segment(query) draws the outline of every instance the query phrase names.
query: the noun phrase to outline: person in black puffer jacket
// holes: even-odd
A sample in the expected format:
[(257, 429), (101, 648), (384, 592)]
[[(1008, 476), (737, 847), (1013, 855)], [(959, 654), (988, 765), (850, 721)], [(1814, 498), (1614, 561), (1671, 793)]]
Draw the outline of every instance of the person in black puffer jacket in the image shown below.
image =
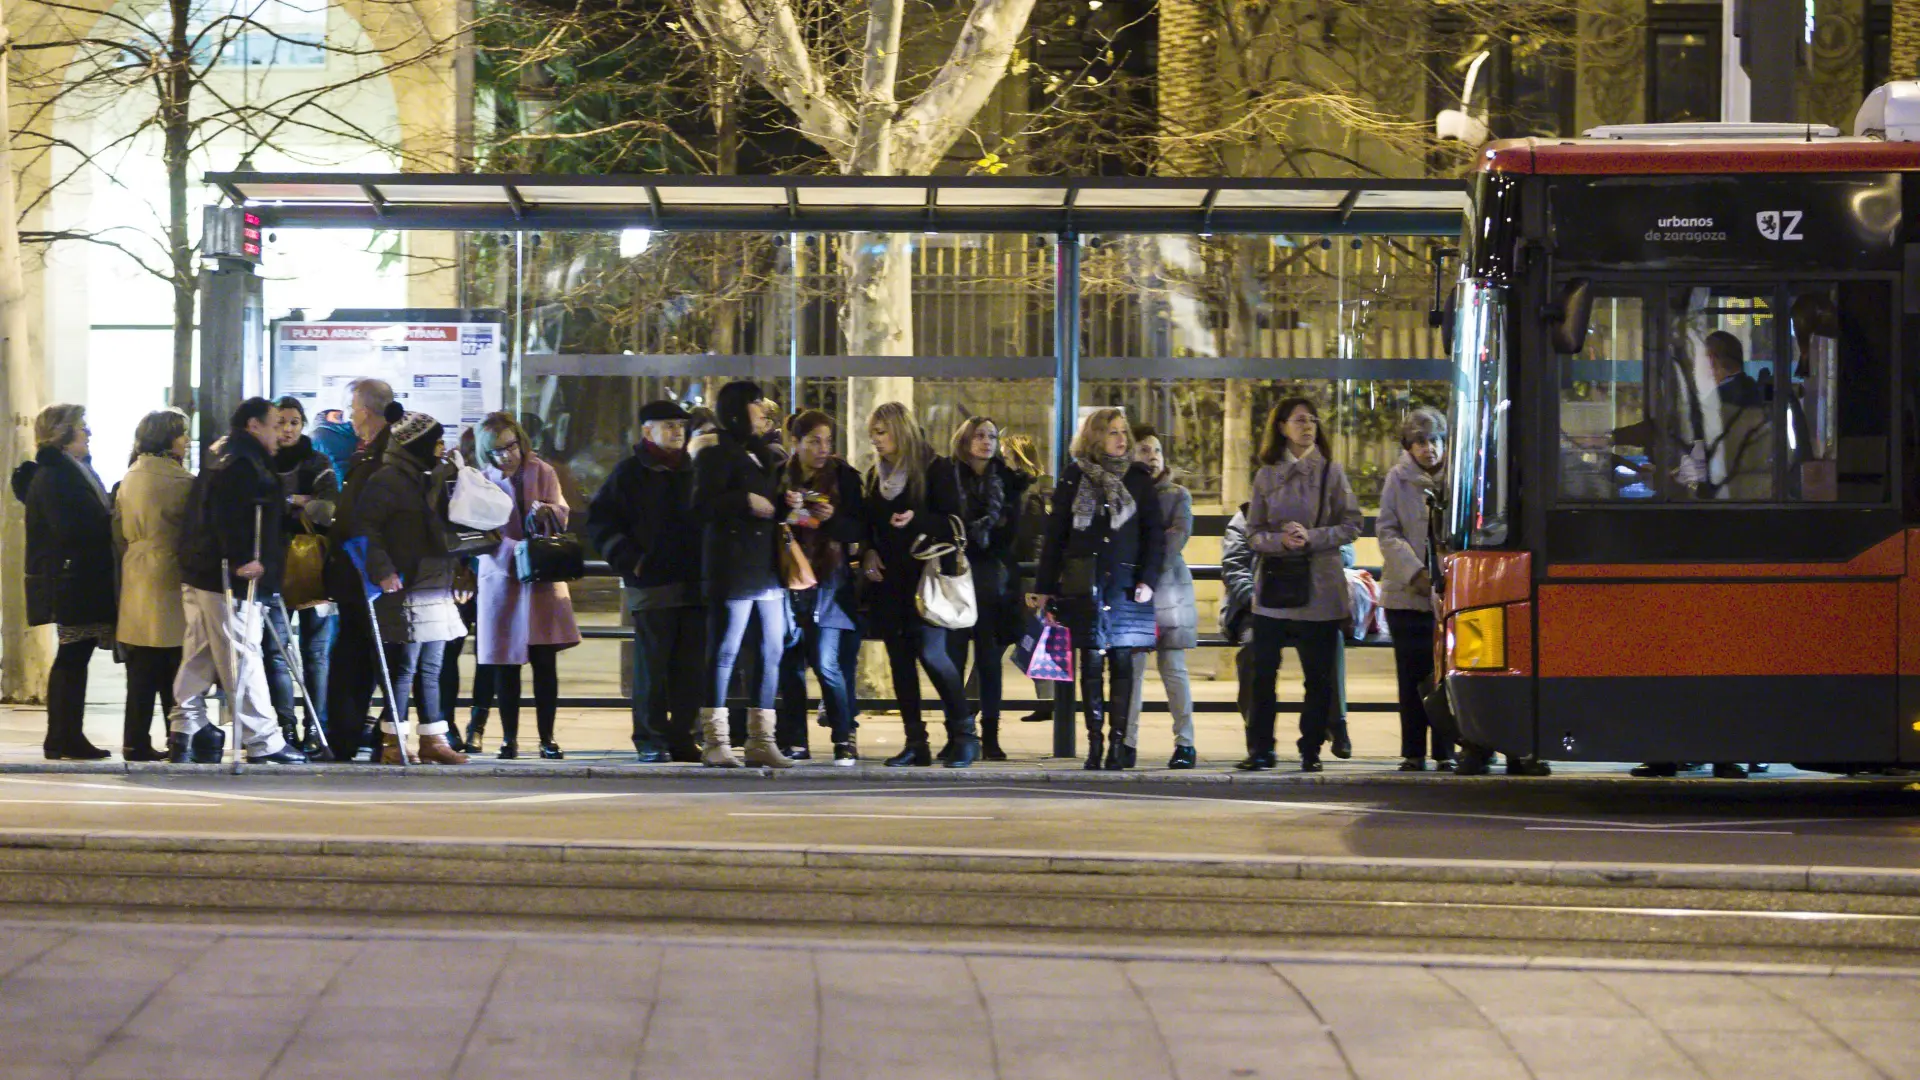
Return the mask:
[(754, 428), (762, 422), (759, 386), (749, 381), (736, 381), (723, 387), (715, 403), (720, 427), (715, 440), (694, 459), (693, 519), (702, 525), (702, 567), (709, 621), (708, 692), (702, 712), (703, 762), (710, 767), (738, 767), (729, 742), (726, 695), (752, 619), (758, 618), (758, 677), (748, 689), (749, 703), (745, 763), (783, 769), (793, 764), (777, 747), (775, 706), (779, 668), (788, 631), (787, 603), (777, 555), (775, 518), (779, 494), (778, 466), (785, 456), (773, 454)]
[(949, 645), (957, 671), (965, 675), (968, 643), (973, 645), (975, 676), (979, 690), (978, 718), (983, 757), (993, 762), (1007, 759), (998, 740), (1002, 693), (1002, 660), (1007, 647), (1020, 636), (1026, 617), (1015, 550), (1021, 527), (1021, 514), (1031, 478), (1007, 464), (1000, 450), (1000, 428), (991, 418), (976, 416), (965, 420), (953, 434), (951, 458), (942, 464), (953, 471), (963, 508), (961, 515), (967, 534), (966, 550), (979, 613), (973, 629), (949, 634)]
[(277, 441), (273, 406), (265, 398), (249, 398), (234, 411), (221, 451), (205, 463), (190, 493), (179, 553), (186, 628), (169, 735), (169, 759), (174, 762), (218, 763), (224, 738), (208, 719), (206, 698), (216, 684), (222, 686), (250, 763), (304, 764), (305, 756), (288, 746), (274, 717), (262, 650), (265, 599), (279, 591), (285, 553), (281, 533), (281, 486), (268, 458)]
[[(1121, 409), (1104, 407), (1089, 414), (1073, 444), (1072, 458), (1061, 476), (1042, 543), (1031, 607), (1042, 611), (1052, 602), (1060, 621), (1069, 629), (1076, 650), (1090, 746), (1086, 770), (1127, 768), (1125, 737), (1132, 698), (1133, 651), (1155, 647), (1157, 624), (1153, 588), (1160, 578), (1165, 544), (1164, 523), (1152, 473), (1131, 458), (1132, 432)], [(1111, 667), (1111, 695), (1104, 694), (1102, 666)], [(1108, 722), (1103, 761), (1102, 713)]]
[(42, 410), (35, 419), (36, 458), (17, 467), (11, 479), (13, 492), (26, 506), (26, 588), (29, 626), (56, 624), (60, 646), (49, 674), (47, 700), (48, 727), (43, 746), (46, 759), (100, 760), (110, 755), (86, 740), (83, 723), (89, 662), (96, 647), (113, 645), (117, 610), (117, 560), (113, 548), (110, 498), (90, 465), (90, 436), (83, 406), (57, 403)]
[(455, 595), (458, 558), (447, 551), (446, 521), (435, 504), (436, 492), (452, 474), (441, 465), (443, 427), (428, 414), (404, 412), (390, 422), (385, 460), (359, 495), (352, 533), (341, 540), (342, 544), (364, 537), (366, 575), (383, 592), (372, 605), (394, 693), (382, 726), (382, 763), (401, 764), (400, 744), (418, 673), (429, 718), (420, 724), (418, 762), (425, 764), (465, 764), (468, 758), (449, 745), (447, 713), (438, 691), (446, 644), (465, 635)]
[(686, 450), (688, 413), (672, 400), (651, 402), (638, 412), (643, 441), (613, 471), (590, 503), (586, 532), (602, 557), (621, 574), (635, 632), (632, 685), (632, 743), (642, 763), (700, 761), (695, 729), (698, 711), (706, 696), (701, 676), (706, 654), (706, 613), (700, 592), (700, 531), (690, 519), (694, 471)]

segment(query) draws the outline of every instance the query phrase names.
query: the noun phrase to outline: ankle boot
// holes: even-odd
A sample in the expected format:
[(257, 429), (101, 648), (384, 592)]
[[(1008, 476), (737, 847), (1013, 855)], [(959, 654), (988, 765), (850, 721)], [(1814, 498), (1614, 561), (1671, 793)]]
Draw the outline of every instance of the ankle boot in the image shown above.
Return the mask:
[(1125, 744), (1125, 732), (1117, 730), (1109, 733), (1105, 766), (1105, 771), (1124, 771), (1128, 766), (1128, 748)]
[(402, 758), (401, 746), (398, 735), (394, 733), (383, 733), (380, 752), (378, 758), (378, 763), (385, 765), (400, 765), (405, 764)]
[(922, 739), (918, 741), (910, 740), (899, 754), (885, 760), (884, 765), (888, 767), (924, 767), (933, 765), (934, 758), (928, 740)]
[(1006, 761), (1007, 756), (999, 744), (999, 718), (984, 718), (980, 719), (981, 758), (990, 761)]
[(705, 766), (720, 768), (739, 768), (741, 763), (735, 756), (730, 742), (728, 713), (725, 708), (702, 708), (699, 719), (702, 737), (702, 762)]
[(170, 732), (168, 736), (168, 748), (167, 759), (170, 763), (177, 764), (189, 763), (192, 758), (192, 737), (186, 734)]
[(209, 724), (193, 734), (190, 741), (190, 759), (192, 763), (205, 764), (220, 764), (223, 760), (227, 737), (223, 728)]
[(781, 752), (776, 741), (777, 712), (773, 709), (748, 709), (748, 737), (745, 745), (744, 756), (746, 765), (780, 769), (791, 768), (795, 763)]
[(1331, 750), (1334, 756), (1343, 760), (1351, 758), (1352, 750), (1347, 721), (1343, 718), (1329, 724), (1329, 728), (1331, 739)]
[(455, 765), (466, 764), (469, 760), (467, 754), (454, 749), (446, 736), (423, 734), (419, 738), (419, 748), (418, 761), (422, 764), (438, 764)]
[(482, 751), (482, 742), (484, 737), (488, 716), (484, 710), (475, 709), (471, 711), (469, 723), (465, 727), (464, 740), (468, 753), (478, 753)]
[(952, 737), (953, 754), (945, 763), (948, 768), (967, 768), (980, 758), (981, 750), (981, 741), (975, 733), (975, 719), (971, 716), (956, 722), (953, 726)]

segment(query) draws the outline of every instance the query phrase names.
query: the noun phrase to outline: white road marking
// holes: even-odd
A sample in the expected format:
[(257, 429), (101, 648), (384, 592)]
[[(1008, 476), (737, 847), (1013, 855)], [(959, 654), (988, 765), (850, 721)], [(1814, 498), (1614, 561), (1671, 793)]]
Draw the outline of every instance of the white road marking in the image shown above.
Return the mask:
[(997, 820), (994, 816), (971, 815), (897, 814), (844, 813), (828, 812), (729, 812), (727, 816), (751, 818), (793, 818), (816, 819), (823, 818), (846, 819), (889, 820), (972, 821), (988, 821)]
[(20, 799), (0, 798), (0, 805), (39, 805), (84, 806), (169, 807), (188, 807), (207, 809), (207, 804), (203, 802), (184, 802), (132, 800), (84, 799), (62, 799), (56, 798), (36, 799), (24, 798)]
[[(1740, 836), (1791, 836), (1796, 834), (1789, 830), (1758, 830), (1730, 827), (1726, 828), (1690, 827), (1679, 828), (1663, 827), (1647, 827), (1549, 826), (1531, 825), (1525, 827), (1525, 831), (1612, 833), (1646, 835), (1693, 834)], [(1740, 823), (1728, 823), (1736, 826)]]

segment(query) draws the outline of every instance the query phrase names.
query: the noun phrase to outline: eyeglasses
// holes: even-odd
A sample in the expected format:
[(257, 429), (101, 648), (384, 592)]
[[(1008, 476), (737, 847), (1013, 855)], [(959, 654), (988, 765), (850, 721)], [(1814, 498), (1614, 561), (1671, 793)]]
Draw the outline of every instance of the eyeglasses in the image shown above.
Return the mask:
[(491, 456), (495, 458), (501, 458), (506, 456), (511, 453), (519, 451), (520, 445), (516, 442), (493, 446), (490, 452)]

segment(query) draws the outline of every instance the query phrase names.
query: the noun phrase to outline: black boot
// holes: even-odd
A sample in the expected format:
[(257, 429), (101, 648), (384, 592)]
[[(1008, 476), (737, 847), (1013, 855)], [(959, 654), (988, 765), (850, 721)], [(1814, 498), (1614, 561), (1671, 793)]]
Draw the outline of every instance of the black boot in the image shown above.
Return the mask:
[(948, 768), (968, 768), (981, 757), (981, 741), (975, 733), (975, 721), (973, 717), (968, 717), (952, 725), (952, 756), (944, 762)]
[(886, 760), (884, 764), (889, 767), (925, 767), (933, 765), (934, 759), (928, 740), (922, 739), (918, 741), (909, 741), (900, 753)]
[(1105, 766), (1105, 771), (1122, 771), (1127, 768), (1128, 749), (1124, 741), (1124, 731), (1116, 730), (1109, 733)]
[(179, 764), (190, 763), (192, 755), (192, 742), (191, 737), (183, 733), (174, 733), (170, 732), (168, 736), (168, 748), (167, 759), (170, 763)]
[(473, 709), (470, 714), (470, 719), (465, 729), (463, 740), (470, 754), (481, 752), (488, 716), (485, 710)]
[(981, 746), (981, 758), (990, 761), (1006, 761), (1007, 756), (999, 744), (999, 719), (995, 718), (982, 718), (980, 722)]
[(210, 724), (191, 735), (191, 763), (206, 764), (218, 764), (222, 762), (227, 739), (226, 732), (220, 727)]
[(1346, 719), (1342, 719), (1330, 723), (1331, 751), (1335, 757), (1343, 760), (1352, 758), (1352, 746)]

